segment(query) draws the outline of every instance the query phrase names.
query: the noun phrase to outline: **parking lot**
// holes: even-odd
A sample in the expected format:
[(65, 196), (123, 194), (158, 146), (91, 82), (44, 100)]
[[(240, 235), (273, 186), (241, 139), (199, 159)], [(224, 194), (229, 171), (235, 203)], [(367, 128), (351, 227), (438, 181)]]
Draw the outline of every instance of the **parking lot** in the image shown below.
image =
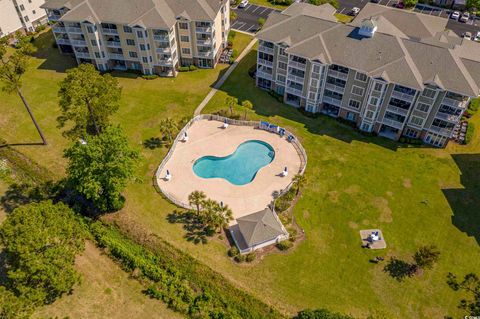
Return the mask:
[(256, 5), (249, 4), (244, 8), (231, 8), (237, 15), (237, 19), (232, 23), (231, 27), (233, 30), (237, 30), (250, 33), (254, 33), (259, 30), (258, 19), (262, 18), (266, 19), (271, 12), (276, 11), (280, 11), (275, 9)]

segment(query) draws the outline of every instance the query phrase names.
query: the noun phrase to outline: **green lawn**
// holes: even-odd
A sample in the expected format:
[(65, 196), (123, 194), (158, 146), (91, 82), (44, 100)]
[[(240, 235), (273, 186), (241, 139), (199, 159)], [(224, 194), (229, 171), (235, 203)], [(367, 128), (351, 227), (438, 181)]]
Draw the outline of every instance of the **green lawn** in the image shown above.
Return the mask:
[(288, 5), (283, 5), (275, 4), (277, 3), (273, 0), (271, 1), (265, 0), (249, 0), (249, 3), (252, 4), (264, 6), (269, 7), (271, 7), (282, 10), (288, 7)]
[[(397, 143), (380, 138), (366, 138), (332, 119), (323, 117), (313, 119), (305, 117), (293, 108), (279, 103), (267, 93), (256, 88), (246, 72), (255, 62), (256, 52), (252, 51), (241, 63), (203, 112), (212, 112), (224, 107), (226, 94), (253, 101), (254, 111), (248, 112), (250, 118), (265, 119), (286, 127), (300, 138), (308, 154), (307, 176), (309, 181), (294, 211), (298, 223), (305, 229), (306, 240), (291, 252), (267, 256), (255, 266), (236, 266), (226, 256), (226, 248), (223, 243), (213, 241), (206, 245), (196, 245), (185, 240), (182, 226), (169, 224), (166, 217), (175, 207), (164, 200), (152, 187), (151, 178), (167, 150), (163, 148), (152, 150), (142, 149), (143, 160), (138, 170), (139, 181), (128, 186), (126, 207), (120, 212), (109, 216), (112, 220), (140, 231), (149, 231), (166, 239), (226, 276), (239, 286), (288, 313), (309, 307), (323, 307), (360, 316), (373, 312), (383, 314), (388, 318), (441, 318), (447, 314), (456, 317), (461, 315), (456, 306), (461, 296), (448, 288), (445, 282), (448, 271), (462, 274), (472, 271), (479, 273), (480, 239), (479, 197), (480, 193), (478, 177), (474, 169), (480, 165), (480, 147), (479, 136), (469, 147), (451, 145), (447, 150), (399, 147)], [(122, 105), (114, 120), (125, 128), (132, 142), (140, 147), (143, 140), (159, 135), (158, 124), (163, 116), (179, 117), (190, 115), (222, 72), (221, 68), (184, 73), (175, 79), (159, 79), (148, 81), (141, 79), (121, 78), (123, 93)], [(25, 79), (25, 93), (47, 134), (50, 146), (23, 146), (17, 148), (58, 175), (63, 176), (62, 148), (67, 144), (56, 127), (55, 119), (58, 115), (56, 91), (64, 73), (41, 68), (47, 61), (49, 66), (60, 57), (48, 50), (48, 60), (36, 59), (33, 63), (34, 69)], [(435, 268), (422, 276), (399, 283), (388, 277), (382, 270), (383, 266), (369, 263), (369, 259), (377, 255), (396, 255), (407, 259), (418, 245), (435, 243), (441, 251), (441, 260)], [(36, 142), (38, 138), (18, 98), (0, 93), (0, 135), (11, 143)], [(388, 246), (385, 251), (374, 252), (361, 249), (358, 230), (377, 226), (383, 230)], [(475, 120), (480, 128), (479, 116)]]
[(353, 17), (349, 15), (338, 13), (336, 13), (334, 14), (338, 21), (342, 23), (348, 23), (352, 21), (353, 19)]

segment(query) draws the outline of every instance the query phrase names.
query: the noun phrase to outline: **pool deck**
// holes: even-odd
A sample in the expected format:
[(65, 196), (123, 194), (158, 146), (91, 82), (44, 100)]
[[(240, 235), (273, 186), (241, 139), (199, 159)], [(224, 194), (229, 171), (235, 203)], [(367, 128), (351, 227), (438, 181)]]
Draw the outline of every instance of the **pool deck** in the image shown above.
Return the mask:
[[(222, 129), (222, 123), (214, 120), (201, 120), (194, 123), (188, 130), (189, 142), (178, 142), (172, 155), (160, 173), (160, 177), (157, 181), (162, 190), (182, 203), (188, 204), (188, 196), (192, 191), (199, 190), (204, 192), (208, 197), (217, 201), (222, 201), (232, 209), (235, 219), (264, 209), (273, 199), (272, 194), (288, 186), (294, 176), (299, 170), (301, 163), (300, 157), (292, 144), (287, 141), (285, 137), (281, 138), (278, 134), (273, 133), (251, 127), (231, 125), (226, 129)], [(249, 140), (261, 140), (271, 145), (275, 151), (275, 157), (271, 163), (260, 169), (252, 182), (245, 185), (234, 185), (222, 178), (216, 178), (206, 179), (198, 177), (193, 171), (193, 165), (196, 160), (207, 155), (222, 157), (233, 153), (240, 144)], [(286, 177), (279, 176), (286, 165), (290, 174)], [(172, 177), (169, 182), (163, 179), (168, 169)]]

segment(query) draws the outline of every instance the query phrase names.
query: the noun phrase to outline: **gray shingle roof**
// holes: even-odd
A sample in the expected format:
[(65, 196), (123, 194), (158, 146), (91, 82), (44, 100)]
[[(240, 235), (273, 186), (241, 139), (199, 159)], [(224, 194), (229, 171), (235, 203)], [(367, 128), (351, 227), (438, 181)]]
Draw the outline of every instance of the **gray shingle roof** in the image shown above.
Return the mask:
[[(351, 68), (372, 76), (382, 76), (392, 82), (418, 89), (423, 89), (424, 85), (429, 83), (440, 82), (445, 89), (470, 96), (477, 96), (480, 92), (480, 76), (474, 73), (480, 69), (480, 44), (460, 38), (451, 32), (445, 31), (446, 19), (412, 13), (368, 3), (351, 25), (347, 25), (304, 14), (306, 4), (302, 4), (301, 11), (289, 8), (288, 12), (297, 14), (272, 13), (264, 27), (256, 36), (260, 39), (277, 43), (286, 43), (290, 46), (285, 52), (329, 64), (337, 64)], [(358, 34), (361, 15), (368, 16), (376, 20), (377, 30), (374, 36), (370, 38)]]
[(247, 246), (248, 247), (263, 243), (267, 241), (272, 240), (285, 233), (281, 223), (278, 220), (270, 209), (268, 208), (263, 210), (237, 219), (238, 227)]

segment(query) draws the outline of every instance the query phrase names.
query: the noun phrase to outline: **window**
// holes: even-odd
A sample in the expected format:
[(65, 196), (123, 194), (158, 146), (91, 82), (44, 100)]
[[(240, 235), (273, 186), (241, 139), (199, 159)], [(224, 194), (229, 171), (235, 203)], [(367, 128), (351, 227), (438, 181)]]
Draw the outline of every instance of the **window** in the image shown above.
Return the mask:
[(25, 9), (24, 5), (22, 3), (19, 7), (21, 11), (24, 11)]
[(277, 75), (277, 81), (281, 82), (285, 82), (286, 81), (286, 77), (283, 75), (279, 75), (281, 74)]
[(362, 73), (358, 73), (358, 71), (355, 76), (355, 79), (362, 82), (366, 82), (367, 80), (367, 75)]
[(106, 57), (105, 52), (102, 51), (101, 54), (104, 59)]
[(94, 31), (93, 27), (91, 26), (87, 26), (87, 30), (89, 33), (93, 33)]
[(184, 22), (180, 22), (179, 25), (179, 29), (188, 29), (188, 23)]
[(99, 52), (95, 52), (95, 56), (96, 58), (100, 58), (100, 53)]
[(123, 26), (123, 31), (126, 33), (132, 33), (132, 28), (128, 26)]
[(285, 49), (286, 48), (280, 47), (279, 50), (279, 55), (286, 56)]
[(430, 105), (423, 103), (419, 102), (417, 106), (417, 110), (424, 112), (428, 112), (430, 107)]
[(182, 54), (191, 54), (191, 52), (189, 48), (182, 48)]
[(355, 109), (359, 109), (360, 107), (361, 102), (360, 104), (360, 102), (356, 100), (351, 99), (350, 98), (349, 103), (348, 105), (353, 108)]
[(148, 63), (148, 61), (147, 57), (142, 57), (142, 60), (144, 63)]
[(367, 114), (364, 116), (368, 119), (373, 119), (374, 115), (374, 112), (369, 110), (365, 113)]
[(382, 91), (383, 89), (383, 84), (379, 83), (375, 83), (374, 90), (377, 91)]
[(143, 52), (144, 50), (145, 52), (146, 48), (144, 44), (140, 44), (140, 48)]
[(313, 72), (318, 73), (320, 73), (320, 66), (318, 65), (314, 65), (313, 68)]
[(374, 96), (370, 97), (369, 104), (376, 106), (378, 106), (378, 101), (380, 100), (376, 97), (372, 97)]
[(130, 51), (129, 54), (129, 56), (133, 58), (137, 58), (138, 56), (136, 52)]
[(126, 41), (127, 45), (134, 46), (135, 45), (135, 41), (132, 39), (126, 39)]
[(436, 91), (428, 88), (425, 88), (422, 95), (429, 98), (434, 98), (436, 94)]
[(91, 45), (93, 46), (97, 46), (97, 41), (94, 39), (91, 40)]
[(143, 38), (144, 36), (142, 31), (137, 31), (137, 37), (139, 38)]
[(189, 42), (190, 40), (189, 41), (189, 36), (183, 36), (183, 34), (180, 38), (181, 42)]
[(283, 62), (279, 62), (278, 64), (278, 68), (281, 69), (286, 70), (287, 68), (287, 64)]
[(152, 56), (149, 56), (149, 61), (152, 62), (153, 62), (153, 60)]
[(424, 119), (416, 116), (412, 116), (411, 120), (409, 121), (413, 124), (418, 126), (422, 126), (424, 121)]
[(352, 88), (352, 89), (351, 93), (359, 96), (363, 96), (364, 90), (363, 88), (359, 87), (354, 85)]
[(24, 19), (25, 22), (29, 22), (29, 20), (28, 16), (25, 16)]

